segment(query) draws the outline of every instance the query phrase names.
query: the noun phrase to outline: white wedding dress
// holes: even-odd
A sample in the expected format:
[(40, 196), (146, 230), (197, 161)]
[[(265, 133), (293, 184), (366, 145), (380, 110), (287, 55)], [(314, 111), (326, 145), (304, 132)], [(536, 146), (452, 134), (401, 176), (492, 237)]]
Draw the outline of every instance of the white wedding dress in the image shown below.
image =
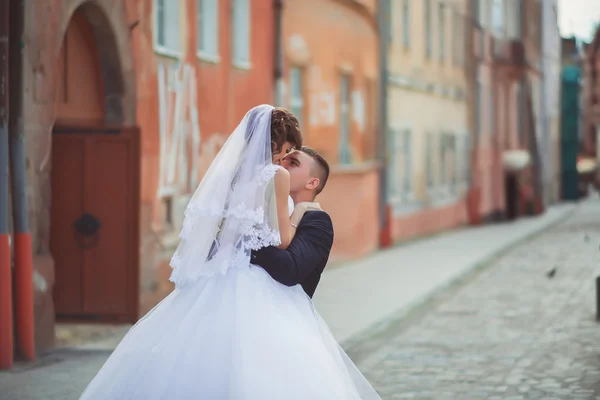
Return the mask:
[[(267, 163), (271, 156), (269, 133), (271, 106), (259, 106), (249, 112), (216, 158), (189, 204), (179, 246), (172, 259), (175, 290), (134, 325), (81, 396), (82, 400), (374, 400), (381, 399), (340, 347), (301, 286), (287, 287), (275, 281), (261, 268), (250, 264), (248, 250), (279, 242), (273, 179), (278, 167)], [(288, 198), (289, 212), (293, 211), (293, 201)], [(266, 148), (261, 154), (258, 146)]]
[[(379, 399), (377, 395), (337, 343), (325, 323), (317, 313), (312, 302), (299, 285), (287, 287), (276, 282), (261, 268), (248, 264), (230, 268), (226, 274), (199, 280), (194, 286), (175, 290), (144, 317), (131, 329), (83, 394), (81, 399), (174, 400), (219, 400), (223, 399), (272, 400), (322, 400)], [(293, 209), (293, 201), (289, 198), (290, 214)]]

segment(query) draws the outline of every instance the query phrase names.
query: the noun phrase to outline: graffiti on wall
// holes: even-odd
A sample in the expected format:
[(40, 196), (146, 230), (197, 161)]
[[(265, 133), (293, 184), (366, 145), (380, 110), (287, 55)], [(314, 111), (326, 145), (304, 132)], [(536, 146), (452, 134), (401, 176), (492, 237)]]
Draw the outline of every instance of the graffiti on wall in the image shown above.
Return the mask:
[(171, 195), (181, 191), (185, 192), (196, 186), (198, 182), (198, 169), (200, 142), (200, 129), (198, 117), (195, 70), (189, 65), (183, 64), (171, 69), (159, 63), (158, 70), (159, 114), (160, 166), (158, 192), (159, 196)]
[(201, 134), (197, 101), (197, 83), (195, 70), (190, 64), (180, 64), (173, 68), (159, 63), (158, 70), (159, 117), (159, 135), (160, 147), (158, 196), (162, 197), (193, 192), (199, 183), (202, 176), (226, 140), (226, 136), (216, 133), (211, 134), (203, 140)]
[(331, 83), (323, 79), (320, 67), (316, 65), (313, 65), (308, 68), (308, 84), (310, 104), (309, 111), (310, 109), (309, 122), (311, 126), (332, 126), (336, 124), (336, 95), (337, 91), (332, 87)]
[(353, 119), (356, 125), (361, 133), (365, 131), (366, 127), (366, 118), (365, 103), (363, 95), (360, 90), (356, 90), (352, 92), (351, 102), (352, 106), (352, 113)]

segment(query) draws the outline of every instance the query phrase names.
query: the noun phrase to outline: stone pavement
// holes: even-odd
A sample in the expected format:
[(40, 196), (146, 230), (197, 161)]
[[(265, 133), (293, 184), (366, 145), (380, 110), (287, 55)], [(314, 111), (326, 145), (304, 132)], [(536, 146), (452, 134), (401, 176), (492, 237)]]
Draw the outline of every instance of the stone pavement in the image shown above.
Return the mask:
[(575, 204), (561, 204), (549, 208), (543, 216), (521, 219), (514, 222), (456, 230), (380, 252), (360, 260), (347, 263), (342, 267), (326, 270), (316, 292), (314, 301), (319, 312), (327, 322), (338, 341), (345, 345), (352, 341), (359, 340), (363, 332), (369, 333), (374, 329), (382, 329), (388, 321), (398, 319), (432, 295), (514, 245), (549, 227), (568, 216), (575, 208)]
[(584, 203), (570, 218), (541, 235), (501, 256), (488, 267), (471, 275), (468, 283), (447, 290), (407, 320), (401, 321), (351, 349), (349, 353), (384, 399), (487, 400), (552, 399), (600, 399), (600, 324), (595, 322), (595, 278), (600, 272), (600, 201)]

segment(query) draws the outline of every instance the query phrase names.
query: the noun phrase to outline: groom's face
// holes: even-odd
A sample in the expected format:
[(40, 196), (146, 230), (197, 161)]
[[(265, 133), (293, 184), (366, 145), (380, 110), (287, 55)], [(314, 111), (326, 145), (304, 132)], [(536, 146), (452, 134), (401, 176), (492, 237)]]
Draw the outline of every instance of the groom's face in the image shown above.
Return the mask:
[(315, 189), (319, 183), (318, 178), (314, 177), (313, 173), (312, 173), (315, 162), (313, 158), (301, 151), (294, 150), (285, 156), (285, 157), (280, 164), (290, 172), (290, 192), (298, 192), (305, 189), (310, 190)]

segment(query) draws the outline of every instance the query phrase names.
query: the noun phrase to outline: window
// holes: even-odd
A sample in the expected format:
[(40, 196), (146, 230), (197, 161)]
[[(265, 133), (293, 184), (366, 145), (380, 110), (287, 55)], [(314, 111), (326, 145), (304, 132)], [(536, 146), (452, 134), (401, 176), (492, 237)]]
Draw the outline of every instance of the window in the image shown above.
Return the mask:
[(428, 190), (432, 190), (435, 185), (435, 177), (433, 161), (435, 156), (434, 151), (435, 147), (435, 135), (431, 132), (427, 132), (426, 139), (426, 159), (427, 181), (427, 186)]
[(440, 167), (439, 182), (441, 187), (446, 188), (448, 185), (450, 180), (450, 176), (448, 168), (449, 154), (449, 140), (450, 134), (443, 132), (445, 133), (441, 133), (439, 142), (440, 148), (440, 162), (439, 169)]
[(519, 145), (522, 145), (525, 141), (526, 122), (525, 115), (527, 103), (526, 105), (525, 83), (522, 79), (518, 84), (517, 93), (517, 102), (518, 106), (517, 110), (518, 116), (518, 135)]
[(394, 0), (385, 0), (386, 2), (387, 8), (386, 12), (387, 11), (385, 19), (385, 23), (387, 24), (386, 29), (387, 27), (388, 41), (390, 43), (392, 43), (394, 39), (394, 22), (393, 24), (394, 17), (393, 19), (395, 7), (394, 6)]
[(388, 177), (388, 185), (391, 198), (403, 203), (411, 200), (413, 195), (412, 172), (412, 137), (410, 129), (392, 129), (389, 130), (390, 145), (388, 148), (390, 152), (388, 159), (390, 160), (390, 173)]
[(366, 91), (365, 95), (366, 103), (365, 107), (366, 111), (365, 122), (366, 130), (362, 136), (363, 140), (364, 158), (366, 160), (372, 160), (376, 158), (377, 150), (377, 110), (378, 110), (377, 105), (378, 100), (377, 97), (377, 80), (369, 78), (365, 81), (366, 87)]
[(464, 184), (468, 187), (471, 182), (471, 138), (469, 133), (466, 133), (463, 139), (463, 146), (461, 154), (462, 154), (461, 171), (460, 175), (463, 180)]
[(444, 196), (450, 196), (457, 188), (458, 184), (457, 163), (458, 161), (456, 147), (456, 135), (452, 132), (443, 131), (439, 136), (440, 165), (438, 165), (439, 171), (439, 190), (438, 194)]
[(454, 66), (461, 66), (461, 51), (464, 46), (463, 26), (459, 12), (453, 11), (452, 14), (452, 58)]
[(492, 0), (492, 29), (495, 36), (501, 38), (505, 38), (505, 31), (504, 0)]
[(302, 129), (304, 128), (304, 104), (303, 89), (304, 85), (303, 70), (298, 67), (292, 67), (290, 70), (290, 107), (292, 112), (297, 118)]
[(197, 36), (198, 54), (201, 58), (216, 62), (219, 58), (219, 46), (218, 23), (219, 19), (218, 12), (218, 0), (197, 0)]
[(401, 194), (400, 183), (400, 178), (398, 172), (400, 169), (400, 161), (398, 155), (400, 154), (399, 149), (399, 142), (396, 131), (392, 128), (388, 128), (388, 133), (389, 143), (387, 147), (389, 164), (388, 185), (388, 190), (390, 199), (395, 199), (399, 198)]
[(481, 101), (483, 100), (482, 91), (482, 86), (480, 82), (476, 80), (475, 97), (475, 126), (477, 135), (481, 136), (483, 133), (482, 118), (482, 114), (481, 116), (482, 110)]
[(233, 52), (233, 62), (237, 67), (246, 68), (250, 68), (250, 37), (251, 33), (250, 24), (250, 0), (233, 0), (232, 26)]
[(410, 28), (411, 30), (410, 21), (410, 0), (403, 0), (402, 19), (403, 17), (402, 23), (403, 41), (403, 45), (405, 49), (410, 49)]
[(446, 152), (447, 158), (445, 166), (447, 171), (448, 171), (449, 179), (447, 183), (449, 187), (449, 191), (455, 192), (458, 187), (458, 179), (459, 175), (457, 170), (458, 166), (458, 157), (457, 151), (456, 136), (453, 132), (447, 135), (446, 142)]
[(490, 20), (490, 3), (488, 3), (492, 0), (480, 0), (475, 2), (480, 4), (478, 4), (479, 22), (480, 26), (485, 29), (489, 28)]
[(425, 55), (428, 60), (432, 57), (432, 20), (431, 22), (432, 14), (432, 9), (431, 0), (424, 0), (425, 2)]
[(403, 147), (403, 153), (401, 153), (403, 157), (403, 198), (407, 199), (408, 196), (412, 194), (412, 139), (410, 130), (405, 130), (402, 135)]
[(180, 11), (178, 6), (166, 7), (166, 0), (155, 0), (155, 48), (157, 52), (164, 53), (169, 55), (178, 56), (181, 49), (180, 46), (180, 30), (179, 15)]
[(340, 164), (347, 164), (351, 163), (350, 146), (350, 77), (346, 75), (341, 76), (340, 89)]
[(163, 204), (164, 220), (164, 224), (165, 230), (169, 230), (173, 228), (174, 224), (173, 214), (174, 210), (173, 209), (173, 198), (169, 196), (168, 197), (164, 197), (162, 200)]
[(494, 85), (492, 81), (488, 91), (489, 103), (488, 101), (489, 109), (490, 131), (491, 134), (494, 134), (496, 132), (496, 128), (495, 124), (496, 124), (495, 100)]
[(517, 39), (521, 38), (521, 29), (522, 20), (521, 7), (520, 0), (508, 0), (506, 10), (507, 13), (506, 18), (506, 25), (507, 37), (511, 39)]
[(439, 51), (440, 63), (444, 63), (446, 56), (445, 40), (446, 38), (446, 29), (445, 8), (445, 4), (440, 2), (439, 7), (439, 12), (438, 16), (439, 20)]

